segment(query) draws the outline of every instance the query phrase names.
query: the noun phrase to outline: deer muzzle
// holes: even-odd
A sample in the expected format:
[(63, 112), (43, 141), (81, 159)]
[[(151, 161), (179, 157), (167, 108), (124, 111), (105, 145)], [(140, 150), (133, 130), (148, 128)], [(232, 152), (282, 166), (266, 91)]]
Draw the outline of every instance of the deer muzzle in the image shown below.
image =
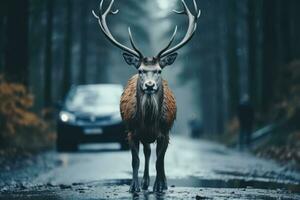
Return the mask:
[(150, 80), (148, 81), (146, 81), (143, 85), (143, 89), (146, 94), (151, 94), (155, 93), (158, 89), (157, 85), (154, 81)]

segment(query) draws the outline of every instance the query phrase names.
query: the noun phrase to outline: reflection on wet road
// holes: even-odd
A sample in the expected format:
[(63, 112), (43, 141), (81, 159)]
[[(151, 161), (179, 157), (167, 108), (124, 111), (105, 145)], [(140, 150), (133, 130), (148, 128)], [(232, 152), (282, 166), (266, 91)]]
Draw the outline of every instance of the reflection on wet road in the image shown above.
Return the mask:
[[(110, 145), (82, 146), (81, 151), (77, 153), (59, 154), (53, 153), (57, 160), (58, 165), (45, 173), (39, 174), (36, 178), (32, 179), (32, 186), (25, 189), (21, 190), (13, 195), (7, 190), (4, 197), (9, 197), (15, 199), (19, 198), (18, 194), (24, 197), (32, 198), (45, 197), (53, 199), (127, 199), (182, 199), (191, 198), (198, 199), (213, 198), (222, 199), (226, 198), (235, 199), (254, 199), (277, 198), (300, 199), (300, 174), (279, 166), (271, 161), (259, 159), (247, 153), (240, 153), (217, 144), (205, 141), (194, 141), (179, 137), (174, 137), (171, 141), (166, 157), (166, 171), (168, 180), (169, 190), (164, 194), (153, 194), (150, 187), (150, 191), (145, 191), (132, 196), (128, 192), (131, 175), (131, 159), (130, 152), (124, 151), (118, 151), (118, 145)], [(155, 177), (155, 149), (152, 149), (150, 164), (151, 187)], [(140, 171), (140, 176), (142, 176), (143, 170), (143, 156), (141, 150), (140, 155), (141, 160)]]

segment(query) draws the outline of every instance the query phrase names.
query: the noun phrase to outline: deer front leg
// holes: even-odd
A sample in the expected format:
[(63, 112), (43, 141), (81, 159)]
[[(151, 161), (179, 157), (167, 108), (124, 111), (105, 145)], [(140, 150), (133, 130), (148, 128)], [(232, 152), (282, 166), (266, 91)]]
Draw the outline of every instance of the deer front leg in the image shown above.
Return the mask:
[(167, 190), (167, 182), (165, 174), (164, 163), (164, 158), (168, 145), (168, 139), (165, 137), (160, 137), (157, 141), (157, 147), (156, 152), (157, 156), (156, 167), (157, 175), (156, 173), (156, 178), (153, 189), (155, 193), (156, 192), (162, 192), (163, 190)]
[(149, 171), (149, 163), (151, 152), (150, 144), (144, 143), (143, 142), (144, 150), (145, 162), (145, 166), (143, 178), (141, 185), (143, 190), (147, 190), (150, 182)]
[(137, 139), (132, 139), (132, 141), (130, 143), (132, 158), (132, 167), (133, 171), (132, 182), (129, 191), (132, 193), (141, 191), (140, 190), (139, 182), (138, 178), (139, 162), (140, 162), (139, 157), (139, 140)]

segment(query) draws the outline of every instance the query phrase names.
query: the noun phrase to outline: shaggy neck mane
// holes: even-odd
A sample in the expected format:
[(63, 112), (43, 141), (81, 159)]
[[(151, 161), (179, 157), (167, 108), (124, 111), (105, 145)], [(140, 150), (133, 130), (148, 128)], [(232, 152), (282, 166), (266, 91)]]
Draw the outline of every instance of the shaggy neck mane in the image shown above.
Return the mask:
[(146, 94), (141, 90), (139, 86), (138, 85), (137, 95), (138, 107), (137, 112), (138, 110), (138, 117), (140, 121), (141, 119), (141, 125), (145, 127), (150, 127), (154, 128), (158, 126), (158, 124), (160, 117), (160, 113), (162, 104), (163, 90), (161, 85), (160, 89), (154, 94)]
[(158, 119), (159, 115), (159, 108), (158, 101), (156, 97), (156, 94), (149, 95), (147, 94), (142, 94), (141, 101), (141, 116), (143, 120), (145, 123), (150, 122), (148, 123), (153, 123)]

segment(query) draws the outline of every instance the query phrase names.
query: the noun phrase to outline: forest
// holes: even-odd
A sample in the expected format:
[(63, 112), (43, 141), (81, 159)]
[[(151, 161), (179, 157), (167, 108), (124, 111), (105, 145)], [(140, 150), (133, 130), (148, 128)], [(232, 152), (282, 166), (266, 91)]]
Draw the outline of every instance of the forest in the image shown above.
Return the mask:
[[(279, 138), (285, 138), (280, 142), (297, 141), (300, 137), (299, 121), (300, 97), (300, 33), (299, 18), (300, 0), (196, 0), (202, 12), (198, 25), (197, 32), (191, 42), (181, 51), (175, 65), (164, 71), (166, 79), (170, 79), (170, 84), (178, 95), (179, 109), (175, 132), (188, 131), (180, 127), (186, 125), (193, 114), (203, 124), (203, 132), (210, 137), (228, 138), (238, 132), (237, 108), (243, 96), (248, 95), (255, 111), (255, 130), (272, 123), (282, 123), (285, 131), (279, 130)], [(0, 0), (0, 139), (0, 146), (6, 146), (12, 139), (25, 130), (25, 139), (30, 132), (48, 132), (46, 141), (54, 137), (53, 120), (55, 104), (63, 98), (72, 85), (99, 83), (119, 83), (125, 85), (130, 76), (137, 71), (125, 65), (120, 51), (112, 46), (100, 31), (98, 24), (91, 11), (99, 9), (99, 0)], [(114, 7), (120, 9), (120, 13), (109, 20), (110, 29), (120, 41), (129, 45), (127, 27), (131, 27), (139, 47), (149, 54), (155, 55), (163, 43), (167, 43), (176, 24), (180, 28), (176, 41), (184, 35), (187, 24), (185, 17), (173, 15), (171, 11), (181, 6), (180, 0), (116, 0)], [(295, 144), (285, 144), (283, 152), (288, 148), (298, 152), (299, 142)], [(181, 94), (188, 94), (190, 102), (186, 102)]]

